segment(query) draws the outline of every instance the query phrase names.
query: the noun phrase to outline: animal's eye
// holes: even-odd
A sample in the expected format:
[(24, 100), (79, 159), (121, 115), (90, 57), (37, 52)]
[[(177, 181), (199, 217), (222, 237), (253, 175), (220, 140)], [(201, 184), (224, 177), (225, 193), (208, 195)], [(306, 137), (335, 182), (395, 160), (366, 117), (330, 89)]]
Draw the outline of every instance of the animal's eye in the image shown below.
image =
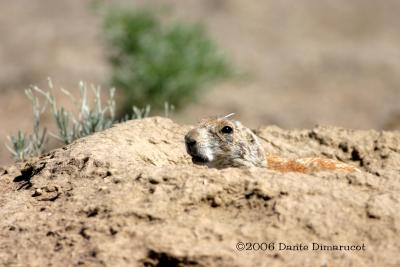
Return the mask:
[(222, 133), (227, 134), (231, 134), (233, 132), (233, 128), (229, 126), (224, 126), (221, 130)]

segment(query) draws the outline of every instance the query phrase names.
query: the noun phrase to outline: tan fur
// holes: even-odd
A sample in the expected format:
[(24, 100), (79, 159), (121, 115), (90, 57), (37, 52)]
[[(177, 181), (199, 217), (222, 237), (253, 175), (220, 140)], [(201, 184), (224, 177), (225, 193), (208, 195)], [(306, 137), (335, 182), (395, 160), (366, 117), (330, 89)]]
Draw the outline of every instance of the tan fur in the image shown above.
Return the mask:
[(360, 172), (360, 170), (355, 167), (348, 164), (342, 163), (335, 160), (320, 158), (312, 158), (290, 159), (281, 158), (274, 156), (266, 156), (267, 165), (270, 169), (282, 172), (294, 172), (309, 173), (321, 171), (333, 171), (356, 172)]
[[(195, 164), (200, 164), (215, 168), (238, 167), (266, 167), (272, 170), (283, 172), (292, 172), (309, 173), (321, 171), (331, 171), (360, 172), (360, 170), (350, 165), (332, 159), (316, 158), (287, 159), (269, 155), (264, 150), (257, 136), (249, 129), (245, 127), (239, 122), (225, 118), (203, 120), (198, 126), (187, 133), (185, 137), (185, 141), (188, 154), (192, 156), (192, 159)], [(233, 132), (228, 132), (231, 128)]]

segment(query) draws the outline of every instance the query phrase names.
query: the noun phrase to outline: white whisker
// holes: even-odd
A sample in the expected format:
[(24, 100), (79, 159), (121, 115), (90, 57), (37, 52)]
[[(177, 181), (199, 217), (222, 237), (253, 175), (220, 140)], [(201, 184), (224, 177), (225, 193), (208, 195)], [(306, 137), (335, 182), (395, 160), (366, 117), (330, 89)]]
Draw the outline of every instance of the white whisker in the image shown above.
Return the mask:
[(234, 115), (235, 115), (235, 113), (231, 113), (223, 117), (222, 118), (226, 119)]

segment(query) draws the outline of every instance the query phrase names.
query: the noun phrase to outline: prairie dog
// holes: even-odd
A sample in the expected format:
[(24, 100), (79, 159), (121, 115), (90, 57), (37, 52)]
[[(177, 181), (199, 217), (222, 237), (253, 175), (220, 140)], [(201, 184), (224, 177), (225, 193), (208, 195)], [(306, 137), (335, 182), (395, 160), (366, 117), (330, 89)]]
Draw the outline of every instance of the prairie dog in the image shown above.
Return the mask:
[(231, 120), (228, 115), (224, 117), (215, 119), (204, 120), (198, 125), (187, 133), (185, 137), (185, 141), (187, 153), (192, 157), (192, 162), (196, 164), (205, 165), (212, 168), (243, 167), (263, 167), (282, 172), (294, 172), (309, 173), (321, 171), (331, 171), (360, 172), (360, 170), (353, 166), (336, 160), (310, 157), (311, 158), (288, 159), (270, 155), (266, 153), (257, 136), (248, 128), (242, 125), (239, 121)]

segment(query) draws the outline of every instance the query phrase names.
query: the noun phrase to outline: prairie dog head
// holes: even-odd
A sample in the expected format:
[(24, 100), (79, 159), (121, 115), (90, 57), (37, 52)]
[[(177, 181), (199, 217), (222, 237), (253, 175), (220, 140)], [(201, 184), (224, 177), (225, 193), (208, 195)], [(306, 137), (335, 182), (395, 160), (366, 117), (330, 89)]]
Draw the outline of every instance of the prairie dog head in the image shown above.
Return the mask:
[(187, 153), (192, 157), (193, 163), (203, 165), (214, 168), (239, 167), (266, 167), (266, 163), (264, 150), (255, 134), (249, 129), (245, 127), (238, 121), (231, 120), (226, 117), (207, 120), (203, 121), (193, 129), (188, 132), (185, 137), (185, 141)]

